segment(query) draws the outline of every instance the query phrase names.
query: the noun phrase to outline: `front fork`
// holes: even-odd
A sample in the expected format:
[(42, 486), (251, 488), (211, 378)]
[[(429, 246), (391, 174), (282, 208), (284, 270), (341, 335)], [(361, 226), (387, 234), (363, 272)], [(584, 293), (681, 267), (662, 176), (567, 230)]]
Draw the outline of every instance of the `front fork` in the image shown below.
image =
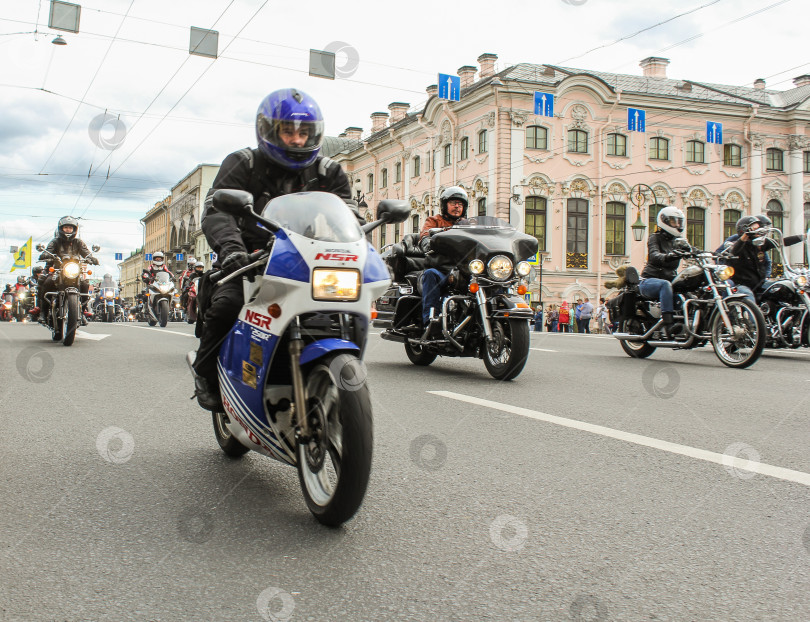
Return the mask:
[(494, 339), (489, 319), (487, 313), (487, 301), (483, 289), (479, 287), (478, 291), (476, 293), (476, 300), (478, 304), (483, 328), (486, 338), (487, 344), (491, 344)]
[(300, 322), (297, 317), (291, 327), (289, 346), (289, 351), (291, 362), (291, 368), (294, 402), (294, 410), (297, 426), (297, 434), (300, 440), (309, 441), (310, 431), (307, 418), (306, 397), (303, 376), (300, 366), (300, 357), (303, 350), (303, 340), (301, 337)]

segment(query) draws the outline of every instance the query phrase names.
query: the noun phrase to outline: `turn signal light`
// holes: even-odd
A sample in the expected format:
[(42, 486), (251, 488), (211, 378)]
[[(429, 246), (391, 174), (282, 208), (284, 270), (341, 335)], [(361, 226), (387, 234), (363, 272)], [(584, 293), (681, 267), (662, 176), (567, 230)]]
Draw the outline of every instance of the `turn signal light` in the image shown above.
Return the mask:
[(87, 273), (88, 276), (92, 275), (92, 271), (88, 270)]
[(280, 317), (281, 313), (281, 309), (279, 305), (274, 303), (274, 304), (269, 305), (267, 309), (268, 313), (272, 318), (276, 319)]
[(527, 286), (520, 284), (517, 289), (517, 293), (520, 295), (524, 295), (527, 291)]
[(478, 292), (480, 288), (479, 284), (477, 283), (471, 283), (469, 286), (469, 291), (474, 294)]
[(53, 268), (55, 267), (49, 267), (49, 273), (53, 273), (55, 269)]
[(371, 319), (373, 320), (377, 319), (378, 315), (378, 313), (376, 309), (372, 309), (370, 315)]

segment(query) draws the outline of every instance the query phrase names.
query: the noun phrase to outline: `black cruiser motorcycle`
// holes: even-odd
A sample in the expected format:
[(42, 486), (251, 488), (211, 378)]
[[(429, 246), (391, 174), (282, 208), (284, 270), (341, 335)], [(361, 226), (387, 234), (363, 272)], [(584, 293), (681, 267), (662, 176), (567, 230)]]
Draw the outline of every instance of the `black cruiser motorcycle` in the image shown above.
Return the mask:
[(625, 285), (616, 296), (608, 301), (611, 318), (619, 320), (620, 331), (612, 333), (629, 356), (636, 358), (648, 358), (657, 348), (690, 349), (711, 343), (718, 358), (724, 365), (734, 368), (744, 368), (753, 364), (761, 355), (765, 342), (765, 321), (759, 308), (748, 301), (744, 294), (736, 293), (728, 280), (733, 277), (733, 267), (717, 264), (715, 254), (694, 249), (683, 250), (684, 259), (693, 259), (693, 264), (683, 269), (672, 282), (674, 297), (674, 327), (680, 325), (681, 331), (674, 334), (671, 339), (664, 339), (662, 332), (663, 323), (659, 301), (644, 298), (638, 290), (639, 276), (636, 268), (626, 267)]
[[(76, 332), (80, 322), (80, 316), (82, 309), (82, 298), (89, 298), (90, 294), (83, 294), (80, 290), (80, 282), (86, 279), (88, 262), (86, 258), (82, 258), (77, 255), (65, 255), (61, 257), (51, 254), (53, 261), (53, 279), (56, 286), (56, 291), (44, 293), (50, 305), (50, 310), (47, 319), (47, 326), (52, 330), (52, 341), (62, 341), (65, 346), (71, 346), (75, 340)], [(47, 252), (44, 245), (40, 244), (36, 248), (41, 252)], [(98, 252), (101, 248), (95, 244), (92, 248), (93, 252)]]
[(528, 291), (528, 279), (533, 268), (526, 260), (538, 252), (538, 242), (534, 237), (520, 232), (504, 220), (482, 216), (468, 220), (449, 229), (431, 230), (431, 252), (458, 259), (443, 292), (440, 336), (430, 336), (422, 321), (421, 273), (427, 267), (425, 254), (418, 247), (418, 234), (407, 234), (401, 244), (394, 245), (386, 258), (393, 281), (387, 292), (376, 301), (376, 316), (373, 326), (385, 329), (381, 336), (386, 340), (402, 342), (409, 360), (416, 365), (427, 366), (439, 356), (483, 358), (486, 369), (495, 379), (508, 380), (518, 377), (527, 361), (530, 343), (529, 321), (533, 316), (532, 309), (522, 296)]

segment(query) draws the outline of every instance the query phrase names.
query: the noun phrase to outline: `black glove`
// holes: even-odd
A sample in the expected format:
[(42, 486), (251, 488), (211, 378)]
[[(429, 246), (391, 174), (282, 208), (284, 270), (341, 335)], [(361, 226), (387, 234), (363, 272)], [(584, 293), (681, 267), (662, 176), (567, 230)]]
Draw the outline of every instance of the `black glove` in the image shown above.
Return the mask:
[(100, 263), (98, 259), (92, 256), (91, 256), (87, 258), (88, 263), (89, 263), (93, 265), (99, 265)]
[(679, 260), (685, 255), (684, 251), (674, 250), (666, 254), (666, 260), (669, 261)]
[(235, 251), (228, 254), (226, 258), (222, 261), (221, 265), (223, 272), (233, 272), (243, 267), (248, 265), (252, 262), (247, 253), (243, 251)]

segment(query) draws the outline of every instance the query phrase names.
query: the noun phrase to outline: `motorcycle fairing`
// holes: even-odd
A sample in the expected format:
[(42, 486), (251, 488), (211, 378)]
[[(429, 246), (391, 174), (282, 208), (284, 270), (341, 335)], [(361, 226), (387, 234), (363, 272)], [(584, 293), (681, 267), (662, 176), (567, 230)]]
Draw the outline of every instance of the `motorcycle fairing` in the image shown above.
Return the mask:
[[(378, 253), (375, 252), (369, 252), (363, 270), (363, 284), (368, 283), (387, 280), (391, 278), (386, 265)], [(374, 250), (373, 246), (369, 242), (368, 248), (372, 251)]]
[(338, 351), (350, 351), (359, 353), (360, 349), (357, 345), (352, 342), (341, 339), (333, 338), (328, 338), (313, 342), (304, 347), (300, 357), (300, 364), (305, 364), (313, 361), (331, 352)]
[(499, 294), (492, 299), (494, 308), (491, 317), (509, 317), (519, 319), (530, 319), (534, 315), (530, 307), (522, 297), (505, 294)]
[(308, 282), (310, 278), (310, 268), (294, 244), (283, 230), (279, 230), (275, 235), (270, 261), (268, 262), (265, 275), (278, 277), (297, 281)]

